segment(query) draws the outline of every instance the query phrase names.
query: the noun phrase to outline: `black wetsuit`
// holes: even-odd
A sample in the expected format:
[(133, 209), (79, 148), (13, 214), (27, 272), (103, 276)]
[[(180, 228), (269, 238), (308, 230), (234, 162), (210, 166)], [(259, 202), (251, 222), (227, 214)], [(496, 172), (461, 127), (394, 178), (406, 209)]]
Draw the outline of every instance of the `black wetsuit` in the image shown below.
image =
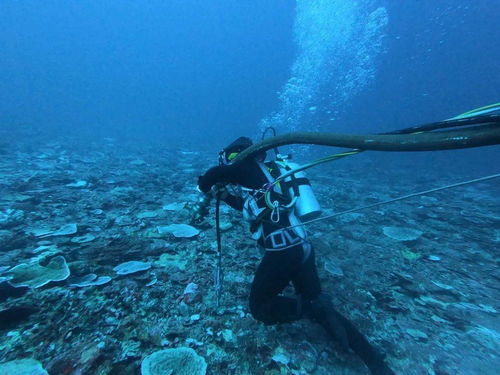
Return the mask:
[[(315, 263), (315, 254), (313, 248), (304, 260), (304, 244), (298, 245), (277, 251), (266, 251), (257, 269), (252, 283), (250, 295), (250, 310), (254, 318), (267, 324), (272, 324), (290, 322), (305, 317), (310, 318), (318, 322), (345, 348), (349, 347), (361, 358), (370, 369), (372, 374), (383, 375), (395, 375), (385, 364), (382, 356), (367, 340), (350, 321), (338, 312), (331, 303), (331, 299), (322, 293)], [(208, 170), (198, 181), (199, 188), (206, 193), (217, 183), (228, 183), (235, 184), (251, 189), (261, 189), (268, 181), (259, 165), (253, 160), (246, 160), (240, 163), (214, 167)], [(265, 220), (264, 227), (264, 234), (269, 233), (280, 227), (285, 227), (289, 225), (287, 215), (283, 215), (277, 226), (273, 226), (270, 220)], [(229, 195), (224, 199), (232, 208), (242, 211), (244, 200), (240, 197)], [(281, 296), (280, 294), (291, 281), (295, 289), (298, 298)]]
[[(267, 324), (273, 324), (293, 321), (301, 317), (302, 303), (316, 298), (321, 292), (320, 284), (316, 268), (314, 250), (309, 253), (308, 257), (304, 260), (304, 251), (302, 243), (280, 251), (266, 251), (264, 256), (259, 265), (255, 274), (250, 293), (250, 310), (254, 318)], [(202, 191), (209, 191), (212, 186), (219, 182), (223, 182), (235, 184), (251, 189), (260, 189), (268, 180), (257, 163), (251, 160), (240, 164), (220, 166), (209, 169), (204, 176), (200, 177), (199, 185)], [(268, 219), (263, 225), (266, 234), (289, 224), (287, 216), (283, 214), (281, 220), (274, 226)], [(243, 198), (228, 195), (224, 200), (232, 207), (241, 211), (243, 207)], [(279, 295), (291, 281), (300, 299), (287, 297)]]

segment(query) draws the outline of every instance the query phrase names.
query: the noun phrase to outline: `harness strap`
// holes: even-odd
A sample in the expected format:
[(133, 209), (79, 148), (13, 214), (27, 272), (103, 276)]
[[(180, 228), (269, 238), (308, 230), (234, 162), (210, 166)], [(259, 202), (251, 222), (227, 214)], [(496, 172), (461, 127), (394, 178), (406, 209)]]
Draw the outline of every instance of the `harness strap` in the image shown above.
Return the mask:
[(299, 186), (304, 185), (311, 185), (309, 179), (305, 177), (298, 177), (300, 178), (293, 177), (292, 181), (283, 181), (282, 183), (288, 188), (290, 187), (294, 189), (294, 192), (295, 196), (299, 196), (300, 194)]
[(283, 229), (279, 229), (266, 236), (264, 240), (264, 247), (266, 251), (281, 251), (289, 248), (295, 246), (304, 242), (305, 241), (292, 230)]
[[(287, 186), (287, 187), (291, 187), (293, 190), (295, 198), (296, 197), (300, 196), (300, 193), (298, 185), (298, 178), (294, 175), (296, 174), (292, 174), (289, 176), (291, 181), (287, 182), (284, 181)], [(288, 172), (292, 170), (292, 168), (288, 165), (283, 165), (284, 169)]]
[(271, 210), (267, 207), (263, 209), (251, 223), (250, 226), (250, 231), (253, 233), (257, 231), (258, 227), (262, 222), (264, 218), (264, 216), (268, 214)]

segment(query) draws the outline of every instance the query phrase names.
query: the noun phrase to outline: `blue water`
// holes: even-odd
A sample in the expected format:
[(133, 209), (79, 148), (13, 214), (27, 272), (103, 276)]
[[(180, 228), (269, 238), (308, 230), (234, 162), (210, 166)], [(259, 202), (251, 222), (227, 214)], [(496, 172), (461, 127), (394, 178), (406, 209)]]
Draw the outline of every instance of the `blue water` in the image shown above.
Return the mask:
[[(146, 5), (131, 1), (80, 2), (28, 1), (3, 1), (0, 5), (0, 35), (2, 84), (0, 88), (2, 123), (53, 126), (77, 131), (91, 127), (104, 128), (110, 133), (169, 133), (171, 137), (191, 136), (214, 130), (224, 142), (241, 133), (256, 134), (259, 122), (271, 118), (274, 112), (286, 117), (279, 122), (284, 130), (312, 123), (318, 128), (357, 131), (378, 131), (426, 121), (433, 121), (497, 100), (499, 77), (496, 20), (500, 4), (486, 0), (462, 3), (450, 0), (431, 5), (418, 1), (360, 1), (354, 4), (347, 1), (275, 1), (219, 1), (214, 4), (198, 1), (148, 1)], [(291, 78), (300, 80), (296, 90), (290, 87)], [(309, 107), (316, 107), (315, 113), (307, 113)]]
[[(176, 192), (194, 190), (197, 174), (217, 162), (217, 151), (241, 134), (258, 140), (266, 126), (274, 126), (279, 133), (303, 130), (362, 134), (383, 132), (450, 118), (466, 111), (500, 101), (500, 32), (498, 26), (500, 2), (492, 0), (448, 0), (432, 1), (410, 0), (222, 0), (212, 1), (190, 0), (107, 0), (103, 1), (49, 0), (1, 0), (0, 5), (0, 153), (17, 152), (16, 171), (33, 164), (25, 163), (30, 152), (39, 160), (53, 157), (63, 149), (58, 161), (84, 160), (86, 150), (98, 159), (109, 151), (122, 168), (127, 158), (142, 158), (159, 169), (137, 172), (161, 176), (161, 164), (167, 160), (174, 173)], [(321, 196), (334, 209), (347, 209), (359, 202), (367, 203), (423, 190), (499, 172), (500, 150), (494, 146), (470, 150), (416, 153), (365, 153), (312, 173), (322, 183)], [(438, 202), (393, 207), (393, 215), (426, 229), (423, 222), (447, 221), (433, 216), (420, 222), (414, 211), (425, 206), (440, 213), (449, 212), (453, 225), (442, 233), (448, 247), (479, 248), (498, 259), (498, 199), (499, 179), (462, 191), (439, 196)], [(476, 362), (459, 374), (487, 373), (499, 363), (498, 355), (489, 355), (481, 368), (481, 350), (471, 341), (469, 352)], [(475, 204), (486, 221), (481, 225), (473, 221), (460, 239), (461, 219)], [(302, 162), (333, 151), (323, 147), (293, 148)], [(483, 319), (491, 337), (498, 339), (500, 329), (498, 314)], [(435, 374), (412, 367), (411, 359), (399, 361), (395, 367), (417, 374)], [(168, 154), (180, 150), (199, 153), (196, 158)], [(498, 299), (493, 294), (485, 297), (488, 306)], [(337, 193), (350, 198), (345, 201), (327, 195)], [(374, 227), (386, 218), (374, 218), (370, 225)], [(483, 294), (470, 297), (479, 305)], [(483, 281), (474, 277), (468, 287)], [(397, 346), (397, 335), (391, 334), (392, 344)], [(493, 353), (499, 347), (487, 342)], [(11, 192), (5, 183), (0, 191)], [(456, 259), (457, 264), (471, 260)], [(107, 173), (103, 166), (100, 177)]]

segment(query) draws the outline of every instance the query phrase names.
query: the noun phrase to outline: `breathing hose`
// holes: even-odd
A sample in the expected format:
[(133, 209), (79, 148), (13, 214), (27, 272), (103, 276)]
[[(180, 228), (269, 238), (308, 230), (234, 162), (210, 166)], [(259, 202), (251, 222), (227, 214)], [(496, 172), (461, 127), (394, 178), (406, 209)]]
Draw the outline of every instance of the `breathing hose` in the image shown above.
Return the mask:
[[(430, 124), (419, 127), (409, 128), (386, 134), (362, 135), (313, 132), (299, 132), (289, 133), (265, 139), (244, 150), (235, 158), (234, 162), (238, 163), (250, 157), (279, 146), (295, 144), (304, 144), (330, 146), (360, 150), (412, 152), (417, 151), (430, 151), (460, 149), (487, 146), (500, 144), (500, 115), (488, 115)], [(468, 126), (460, 129), (433, 131), (428, 130), (447, 128), (463, 127)]]

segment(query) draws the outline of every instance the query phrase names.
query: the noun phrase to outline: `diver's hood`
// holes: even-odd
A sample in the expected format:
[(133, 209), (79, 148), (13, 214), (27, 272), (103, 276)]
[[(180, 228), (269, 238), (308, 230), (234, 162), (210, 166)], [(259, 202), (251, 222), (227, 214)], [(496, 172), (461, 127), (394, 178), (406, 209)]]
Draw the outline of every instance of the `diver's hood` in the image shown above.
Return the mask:
[(253, 143), (251, 139), (247, 137), (239, 137), (234, 141), (223, 149), (224, 152), (228, 155), (231, 153), (238, 152), (238, 153), (248, 148), (253, 145)]
[[(219, 154), (219, 164), (228, 164), (232, 162), (227, 158), (233, 153), (239, 153), (252, 146), (253, 144), (252, 140), (247, 137), (239, 137), (234, 141), (223, 149)], [(254, 158), (258, 160), (265, 160), (266, 156), (266, 152), (264, 151), (257, 154)]]

